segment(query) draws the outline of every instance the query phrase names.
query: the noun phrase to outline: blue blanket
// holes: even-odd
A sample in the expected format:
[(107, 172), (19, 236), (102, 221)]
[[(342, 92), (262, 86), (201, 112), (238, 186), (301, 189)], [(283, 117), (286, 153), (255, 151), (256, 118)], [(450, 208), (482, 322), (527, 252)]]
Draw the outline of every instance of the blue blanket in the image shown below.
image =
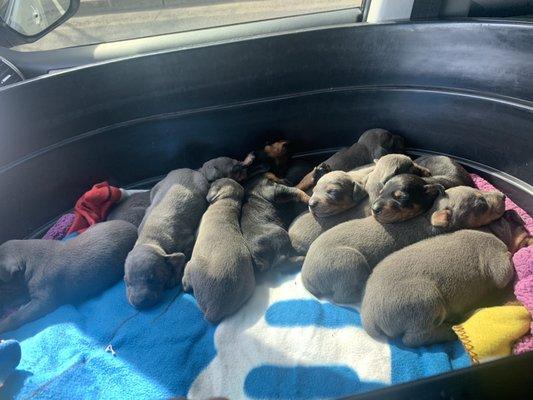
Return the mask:
[(270, 273), (259, 278), (255, 294), (237, 314), (214, 327), (204, 320), (192, 296), (174, 291), (169, 291), (163, 304), (148, 312), (137, 313), (126, 301), (124, 284), (120, 283), (99, 297), (78, 306), (64, 306), (47, 316), (6, 335), (21, 341), (22, 359), (17, 370), (8, 380), (0, 393), (0, 398), (29, 399), (163, 399), (180, 395), (203, 399), (209, 396), (224, 396), (234, 399), (317, 399), (338, 397), (371, 390), (468, 366), (469, 359), (459, 342), (409, 350), (395, 343), (381, 343), (373, 340), (362, 329), (357, 310), (315, 300), (304, 288), (299, 275), (285, 275)]

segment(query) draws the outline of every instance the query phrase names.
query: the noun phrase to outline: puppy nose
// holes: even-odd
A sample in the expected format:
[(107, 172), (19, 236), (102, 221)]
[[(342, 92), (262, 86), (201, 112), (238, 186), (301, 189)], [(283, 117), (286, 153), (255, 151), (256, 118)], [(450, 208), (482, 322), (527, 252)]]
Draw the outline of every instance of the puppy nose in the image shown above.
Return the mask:
[(375, 215), (379, 215), (382, 211), (383, 210), (383, 206), (380, 204), (376, 202), (374, 203), (373, 203), (371, 207), (373, 212)]
[(311, 208), (313, 208), (317, 206), (318, 205), (318, 201), (315, 199), (311, 198), (308, 203), (308, 206)]

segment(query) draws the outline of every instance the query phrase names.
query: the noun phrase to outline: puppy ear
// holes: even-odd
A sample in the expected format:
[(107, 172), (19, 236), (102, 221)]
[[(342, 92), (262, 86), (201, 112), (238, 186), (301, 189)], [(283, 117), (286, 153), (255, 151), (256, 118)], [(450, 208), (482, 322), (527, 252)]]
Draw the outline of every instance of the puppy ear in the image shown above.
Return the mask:
[(212, 203), (219, 197), (220, 188), (216, 187), (211, 187), (213, 188), (210, 188), (206, 197), (206, 201), (211, 204)]
[(167, 263), (171, 266), (172, 270), (171, 277), (167, 285), (168, 289), (175, 287), (181, 280), (183, 276), (184, 267), (185, 263), (185, 256), (183, 253), (178, 252), (170, 254), (164, 256)]
[(431, 175), (430, 171), (426, 168), (419, 165), (415, 163), (414, 162), (412, 168), (412, 172), (415, 176), (416, 175), (423, 177), (430, 177)]
[(445, 187), (439, 184), (426, 184), (428, 185), (424, 185), (424, 191), (427, 195), (435, 198), (445, 193)]
[(327, 164), (326, 163), (322, 163), (313, 169), (313, 180), (315, 184), (319, 181), (318, 180), (328, 173), (332, 171), (331, 167)]
[(170, 264), (174, 269), (178, 270), (182, 270), (185, 263), (185, 256), (184, 254), (180, 252), (175, 252), (177, 253), (173, 253), (165, 255), (166, 262)]
[(450, 210), (441, 210), (433, 213), (431, 217), (431, 224), (436, 227), (446, 227), (450, 225), (451, 219), (452, 214)]
[(241, 165), (245, 167), (251, 166), (250, 165), (254, 162), (256, 157), (254, 152), (250, 152), (242, 162), (240, 162)]
[(381, 146), (377, 146), (372, 152), (371, 156), (374, 160), (378, 160), (382, 157), (391, 153), (392, 152)]
[(367, 194), (367, 193), (363, 186), (357, 182), (354, 182), (353, 194), (352, 197), (354, 202), (358, 202), (368, 195)]
[(16, 276), (18, 274), (23, 270), (15, 258), (8, 256), (0, 259), (0, 281), (4, 283), (8, 283), (12, 281)]

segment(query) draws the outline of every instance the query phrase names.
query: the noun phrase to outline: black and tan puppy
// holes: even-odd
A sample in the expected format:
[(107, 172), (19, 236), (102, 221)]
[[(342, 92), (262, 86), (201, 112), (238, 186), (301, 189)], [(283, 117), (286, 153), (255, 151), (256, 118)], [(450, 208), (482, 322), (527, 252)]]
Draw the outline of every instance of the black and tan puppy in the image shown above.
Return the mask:
[(269, 269), (278, 259), (288, 257), (292, 250), (289, 236), (286, 230), (286, 226), (279, 212), (278, 203), (299, 202), (308, 203), (309, 197), (306, 193), (296, 188), (286, 186), (275, 182), (266, 174), (254, 179), (246, 185), (245, 194), (245, 201), (242, 209), (241, 224), (243, 235), (251, 252), (256, 271), (264, 271)]
[(209, 322), (216, 322), (236, 312), (248, 299), (252, 294), (255, 288), (255, 280), (252, 259), (251, 255), (241, 231), (240, 224), (241, 210), (244, 191), (241, 185), (231, 179), (224, 178), (216, 181), (211, 185), (207, 198), (210, 204), (201, 221), (191, 259), (186, 265), (183, 280), (183, 287), (185, 291), (193, 290), (196, 299), (200, 308)]
[[(356, 143), (349, 147), (343, 148), (324, 161), (332, 170), (349, 171), (361, 166), (369, 164), (387, 154), (394, 153), (402, 153), (404, 150), (404, 139), (400, 136), (391, 134), (386, 129), (371, 129), (364, 132)], [(300, 189), (305, 191), (312, 187), (317, 182), (313, 179), (314, 171), (311, 171), (303, 178), (297, 186)]]
[[(320, 178), (313, 189), (313, 193), (309, 201), (309, 211), (303, 213), (296, 217), (289, 227), (288, 231), (294, 251), (299, 255), (305, 255), (313, 241), (322, 233), (340, 223), (356, 218), (362, 218), (370, 215), (370, 209), (367, 194), (364, 188), (364, 181), (375, 166), (371, 165), (350, 172), (334, 171), (327, 173)], [(318, 168), (324, 168), (323, 164)]]
[[(504, 195), (499, 192), (484, 192), (465, 186), (459, 186), (448, 190), (436, 200), (432, 208), (425, 214), (399, 224), (382, 224), (373, 217), (351, 220), (338, 225), (320, 235), (311, 245), (302, 268), (302, 280), (306, 288), (317, 297), (327, 297), (338, 303), (359, 303), (366, 282), (374, 267), (388, 255), (409, 245), (447, 231), (466, 228), (476, 228), (487, 224), (500, 217), (504, 211)], [(482, 207), (479, 201), (480, 197), (484, 202)]]
[(466, 170), (451, 158), (444, 156), (423, 156), (414, 161), (421, 168), (428, 171), (430, 175), (420, 174), (423, 178), (411, 175), (413, 172), (403, 171), (401, 175), (394, 176), (387, 180), (379, 193), (378, 197), (373, 201), (371, 196), (372, 211), (375, 217), (382, 223), (391, 223), (407, 220), (423, 213), (429, 209), (437, 195), (444, 190), (456, 186), (466, 186), (475, 187), (472, 179)]
[(508, 285), (514, 275), (511, 257), (519, 248), (533, 244), (533, 239), (524, 226), (523, 222), (515, 211), (506, 211), (503, 217), (480, 230), (462, 230), (421, 241), (392, 254), (379, 263), (372, 273), (366, 286), (361, 312), (363, 325), (368, 333), (375, 338), (400, 338), (405, 346), (420, 346), (456, 339), (451, 325), (463, 321), (468, 313), (479, 307), (491, 305), (491, 297), (499, 298), (499, 292)]
[(16, 329), (26, 323), (42, 317), (64, 304), (76, 304), (99, 294), (120, 280), (124, 273), (124, 262), (129, 251), (133, 246), (137, 237), (137, 229), (130, 223), (123, 221), (109, 221), (94, 225), (78, 236), (68, 241), (40, 240), (12, 240), (0, 245), (0, 322), (0, 333)]
[(249, 176), (255, 176), (266, 172), (270, 172), (279, 177), (285, 177), (288, 169), (289, 160), (291, 156), (290, 151), (290, 144), (288, 140), (280, 140), (270, 141), (266, 143), (262, 149), (253, 152), (254, 159), (253, 162), (249, 168)]
[(430, 173), (428, 169), (417, 164), (407, 156), (402, 154), (388, 154), (376, 161), (375, 167), (368, 177), (365, 183), (365, 190), (367, 191), (371, 205), (373, 204), (381, 192), (388, 181), (394, 177), (401, 174), (410, 174), (423, 177), (429, 177)]

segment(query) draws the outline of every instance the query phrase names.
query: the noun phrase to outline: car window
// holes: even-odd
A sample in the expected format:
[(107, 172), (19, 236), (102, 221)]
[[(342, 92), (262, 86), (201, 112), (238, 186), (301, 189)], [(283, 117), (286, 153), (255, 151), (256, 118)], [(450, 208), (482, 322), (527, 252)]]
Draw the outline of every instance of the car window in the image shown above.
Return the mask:
[[(81, 0), (79, 9), (73, 17), (36, 42), (17, 46), (14, 50), (25, 51), (37, 51), (108, 42), (151, 36), (261, 20), (357, 7), (361, 5), (362, 0)], [(0, 5), (10, 3), (18, 0), (0, 0)], [(42, 0), (21, 0), (39, 2)], [(50, 0), (54, 3), (62, 0)]]

